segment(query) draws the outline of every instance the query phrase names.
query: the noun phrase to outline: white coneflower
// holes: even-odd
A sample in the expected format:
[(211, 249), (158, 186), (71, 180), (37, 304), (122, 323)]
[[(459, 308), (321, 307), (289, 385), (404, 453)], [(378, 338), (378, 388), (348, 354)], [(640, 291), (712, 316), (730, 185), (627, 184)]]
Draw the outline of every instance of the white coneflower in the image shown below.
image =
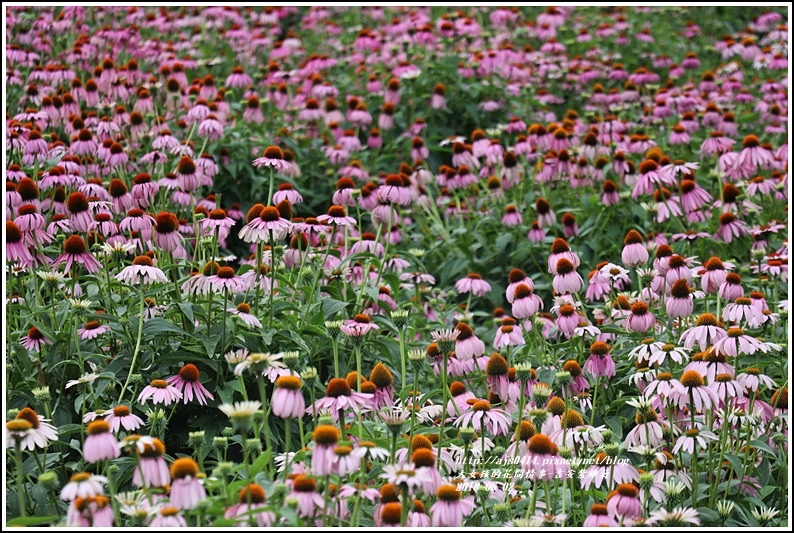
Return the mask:
[(248, 428), (254, 415), (261, 410), (262, 406), (261, 402), (257, 401), (245, 401), (232, 404), (220, 404), (219, 409), (228, 416), (234, 427), (246, 430)]
[(248, 355), (245, 359), (236, 365), (234, 371), (235, 375), (240, 376), (245, 370), (250, 369), (256, 373), (265, 374), (271, 368), (283, 369), (287, 367), (281, 360), (284, 354), (258, 353), (254, 353)]
[(735, 505), (734, 501), (725, 500), (721, 500), (716, 503), (716, 510), (719, 516), (723, 521), (730, 517), (734, 509)]
[(100, 245), (100, 250), (105, 257), (118, 259), (126, 256), (136, 250), (136, 245), (129, 242), (115, 241), (111, 243), (106, 242)]
[(81, 311), (89, 310), (93, 303), (91, 300), (85, 299), (77, 299), (69, 298), (68, 301), (71, 307), (76, 310)]
[(56, 287), (65, 280), (66, 274), (58, 271), (45, 271), (39, 270), (35, 272), (39, 278), (47, 285), (52, 287)]
[(229, 365), (236, 365), (240, 363), (246, 359), (250, 352), (245, 348), (241, 348), (239, 349), (233, 350), (224, 354), (224, 358)]
[(650, 517), (647, 521), (648, 525), (658, 523), (663, 526), (676, 527), (682, 527), (689, 524), (700, 525), (700, 520), (698, 517), (698, 513), (695, 509), (687, 508), (677, 508), (670, 511), (662, 508), (655, 511), (651, 512)]
[(76, 385), (81, 385), (93, 382), (95, 380), (100, 376), (95, 373), (87, 373), (75, 380), (71, 380), (67, 382), (64, 388), (68, 389)]
[(129, 492), (121, 492), (116, 494), (115, 498), (119, 505), (119, 509), (120, 513), (134, 518), (144, 519), (149, 517), (151, 508), (146, 495), (143, 491), (131, 491)]
[(756, 519), (761, 527), (767, 526), (774, 518), (780, 511), (772, 508), (764, 507), (756, 508), (751, 511), (751, 515)]

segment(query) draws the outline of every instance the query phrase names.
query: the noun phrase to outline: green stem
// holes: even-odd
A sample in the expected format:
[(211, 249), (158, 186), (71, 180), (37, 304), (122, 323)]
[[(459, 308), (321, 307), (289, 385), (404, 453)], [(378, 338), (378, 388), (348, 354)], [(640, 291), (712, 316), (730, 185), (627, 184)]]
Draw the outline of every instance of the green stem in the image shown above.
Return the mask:
[(133, 373), (141, 345), (142, 335), (145, 299), (143, 290), (141, 288), (140, 293), (140, 297), (139, 318), (138, 331), (136, 343), (130, 368), (126, 379), (121, 391), (117, 404), (121, 404), (124, 394), (127, 389), (130, 380)]
[[(273, 458), (271, 443), (272, 437), (268, 421), (267, 400), (265, 389), (264, 377), (260, 374), (257, 378), (257, 382), (260, 398), (262, 404), (263, 420), (263, 425), (265, 436), (265, 448), (269, 455)], [(260, 438), (258, 434), (256, 438)]]
[(16, 468), (16, 473), (17, 493), (20, 516), (24, 518), (27, 516), (26, 505), (26, 484), (24, 479), (23, 468), (21, 442), (21, 438), (15, 436), (14, 439), (15, 440), (14, 453)]
[[(441, 451), (443, 447), (444, 430), (446, 415), (446, 409), (449, 393), (449, 389), (447, 384), (448, 360), (448, 354), (444, 353), (443, 356), (442, 387), (442, 412), (438, 446), (438, 455), (437, 462), (441, 463)], [(483, 453), (484, 455), (484, 448)]]

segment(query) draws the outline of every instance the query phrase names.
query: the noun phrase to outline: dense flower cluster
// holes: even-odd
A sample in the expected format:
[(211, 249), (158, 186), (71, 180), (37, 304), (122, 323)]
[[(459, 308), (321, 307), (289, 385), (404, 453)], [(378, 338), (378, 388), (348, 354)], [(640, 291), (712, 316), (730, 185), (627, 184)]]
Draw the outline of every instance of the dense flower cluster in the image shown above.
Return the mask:
[(7, 7), (6, 90), (7, 423), (9, 526), (44, 524), (75, 527), (295, 526), (304, 527), (766, 526), (786, 524), (788, 429), (788, 31), (781, 9), (744, 8), (470, 7), (64, 7)]

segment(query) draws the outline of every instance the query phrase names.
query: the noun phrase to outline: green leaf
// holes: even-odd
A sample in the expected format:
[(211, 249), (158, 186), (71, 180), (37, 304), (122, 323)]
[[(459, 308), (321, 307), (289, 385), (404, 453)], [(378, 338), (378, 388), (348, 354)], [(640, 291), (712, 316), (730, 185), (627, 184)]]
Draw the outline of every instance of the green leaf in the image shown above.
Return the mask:
[(18, 517), (10, 520), (6, 522), (6, 527), (30, 526), (57, 522), (60, 518), (57, 516), (50, 516), (36, 517), (30, 516), (32, 517)]
[(347, 302), (340, 301), (328, 298), (321, 299), (322, 303), (323, 312), (326, 318), (330, 318), (330, 317), (348, 306)]
[(155, 317), (145, 322), (143, 326), (143, 333), (146, 335), (155, 335), (168, 332), (182, 334), (187, 334), (183, 329), (164, 319), (159, 317)]
[(182, 311), (186, 318), (192, 323), (194, 322), (193, 306), (192, 302), (179, 302), (177, 305)]
[(606, 417), (605, 423), (612, 431), (617, 440), (622, 439), (623, 435), (623, 429), (621, 421), (619, 417), (616, 416)]
[(767, 453), (772, 457), (776, 457), (776, 455), (772, 448), (768, 446), (768, 444), (758, 440), (752, 440), (749, 445), (752, 446)]
[(711, 522), (716, 522), (719, 520), (719, 516), (717, 512), (710, 508), (706, 507), (698, 507), (697, 511), (702, 521)]

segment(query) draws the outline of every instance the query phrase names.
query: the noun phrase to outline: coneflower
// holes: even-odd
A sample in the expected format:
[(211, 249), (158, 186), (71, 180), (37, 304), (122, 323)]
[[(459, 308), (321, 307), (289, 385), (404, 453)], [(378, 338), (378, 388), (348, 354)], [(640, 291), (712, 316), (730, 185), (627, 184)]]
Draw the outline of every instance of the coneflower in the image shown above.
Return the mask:
[(65, 270), (69, 271), (74, 263), (78, 263), (83, 265), (89, 273), (94, 274), (102, 268), (101, 264), (88, 252), (86, 244), (83, 238), (78, 235), (72, 235), (65, 240), (63, 247), (63, 253), (56, 258), (53, 263), (53, 267), (57, 268), (61, 264), (65, 263)]
[(197, 463), (192, 459), (188, 457), (182, 457), (174, 461), (171, 466), (170, 471), (172, 480), (170, 496), (169, 500), (170, 504), (179, 509), (186, 510), (193, 509), (202, 501), (206, 499), (206, 491), (198, 478), (199, 474), (199, 468)]
[(624, 240), (624, 247), (622, 253), (622, 260), (625, 265), (632, 268), (643, 265), (648, 262), (649, 256), (648, 251), (643, 243), (641, 235), (635, 230), (630, 230)]
[(431, 516), (431, 522), (434, 527), (461, 527), (464, 517), (469, 516), (474, 509), (475, 505), (473, 497), (463, 497), (462, 492), (458, 490), (454, 485), (442, 485), (437, 491), (438, 501), (429, 508)]
[(102, 460), (113, 459), (119, 457), (121, 453), (121, 449), (117, 440), (111, 431), (111, 426), (105, 420), (99, 420), (91, 422), (87, 427), (86, 432), (87, 436), (83, 446), (83, 456), (84, 460), (90, 463), (95, 463)]
[(247, 524), (249, 519), (255, 516), (256, 527), (270, 527), (275, 523), (276, 519), (275, 513), (271, 511), (262, 511), (261, 508), (266, 506), (266, 495), (264, 489), (259, 485), (255, 483), (251, 483), (240, 490), (238, 494), (238, 503), (225, 510), (224, 517), (228, 519), (233, 519), (238, 518), (238, 525), (243, 526)]

